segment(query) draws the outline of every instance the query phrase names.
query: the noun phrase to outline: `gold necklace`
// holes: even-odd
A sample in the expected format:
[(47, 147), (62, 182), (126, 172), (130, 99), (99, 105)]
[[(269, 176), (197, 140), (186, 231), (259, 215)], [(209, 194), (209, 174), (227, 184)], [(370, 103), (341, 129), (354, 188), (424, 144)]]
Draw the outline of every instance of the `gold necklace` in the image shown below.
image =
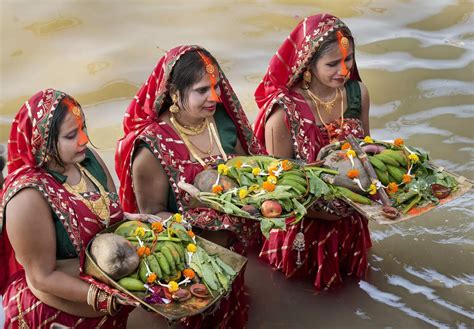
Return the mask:
[[(327, 132), (328, 132), (328, 136), (330, 140), (331, 142), (332, 140), (331, 136), (329, 136), (331, 133), (329, 129), (328, 128), (329, 125), (324, 121), (320, 113), (318, 103), (311, 97), (310, 97), (312, 101), (316, 110), (318, 116), (321, 122), (324, 126)], [(344, 118), (344, 97), (341, 97), (341, 117), (340, 126), (341, 130), (343, 128)], [(310, 96), (309, 93), (307, 94)], [(307, 92), (309, 91), (307, 90), (306, 90)]]
[(339, 94), (341, 93), (340, 88), (337, 88), (333, 99), (328, 101), (324, 101), (314, 94), (310, 89), (306, 89), (306, 91), (308, 95), (313, 101), (314, 102), (318, 102), (323, 108), (327, 114), (331, 114), (331, 113), (334, 108), (334, 106)]
[[(67, 182), (63, 184), (66, 190), (71, 193), (75, 195), (81, 201), (98, 217), (108, 225), (110, 218), (110, 199), (107, 193), (101, 184), (97, 181), (93, 175), (79, 164), (78, 166), (80, 171), (81, 177), (79, 183), (73, 186), (68, 183)], [(98, 188), (99, 192), (100, 198), (96, 200), (92, 200), (88, 199), (83, 196), (84, 193), (88, 192), (87, 188), (87, 184), (84, 178), (85, 176)]]
[(197, 135), (198, 135), (204, 132), (204, 131), (207, 127), (209, 122), (207, 118), (205, 118), (202, 122), (202, 123), (195, 127), (186, 126), (182, 124), (177, 120), (173, 114), (172, 115), (171, 113), (170, 120), (173, 124), (177, 130), (178, 130), (182, 133), (190, 136)]

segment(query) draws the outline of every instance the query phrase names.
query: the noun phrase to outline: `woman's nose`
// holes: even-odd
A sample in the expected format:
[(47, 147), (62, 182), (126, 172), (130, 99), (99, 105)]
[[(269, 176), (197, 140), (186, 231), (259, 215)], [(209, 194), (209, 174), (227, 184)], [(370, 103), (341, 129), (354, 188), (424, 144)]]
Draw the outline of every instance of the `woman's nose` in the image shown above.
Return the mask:
[(211, 101), (219, 102), (221, 101), (220, 97), (221, 93), (219, 86), (212, 86), (210, 90), (210, 94), (208, 100)]

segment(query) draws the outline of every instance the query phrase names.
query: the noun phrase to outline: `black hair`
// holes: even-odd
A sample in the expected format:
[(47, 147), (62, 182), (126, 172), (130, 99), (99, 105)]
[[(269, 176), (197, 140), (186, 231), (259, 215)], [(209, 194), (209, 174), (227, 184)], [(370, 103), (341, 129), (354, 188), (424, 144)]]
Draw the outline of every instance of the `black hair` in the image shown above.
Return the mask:
[(2, 156), (0, 156), (0, 173), (4, 168), (6, 163), (4, 157)]
[(329, 34), (327, 38), (323, 40), (319, 46), (317, 51), (313, 56), (308, 65), (308, 67), (313, 67), (316, 62), (322, 57), (330, 51), (334, 43), (338, 44), (337, 43), (338, 39), (337, 38), (337, 31), (341, 31), (342, 35), (348, 38), (351, 46), (354, 48), (354, 41), (352, 35), (348, 27), (343, 27), (334, 31), (333, 33)]
[(62, 98), (54, 111), (51, 122), (47, 144), (46, 149), (46, 154), (52, 158), (58, 165), (64, 168), (65, 166), (63, 161), (61, 160), (57, 146), (59, 137), (59, 130), (70, 107), (75, 106), (81, 109), (81, 107), (78, 102), (71, 97), (67, 95)]
[(172, 103), (171, 94), (177, 92), (182, 103), (185, 107), (187, 104), (187, 96), (192, 85), (200, 81), (205, 74), (205, 64), (198, 52), (200, 52), (211, 60), (212, 64), (217, 66), (217, 62), (213, 56), (207, 51), (203, 49), (199, 49), (185, 53), (179, 59), (175, 65), (170, 75), (169, 84), (169, 93), (166, 97), (164, 102), (161, 108), (157, 109), (159, 115), (170, 107)]

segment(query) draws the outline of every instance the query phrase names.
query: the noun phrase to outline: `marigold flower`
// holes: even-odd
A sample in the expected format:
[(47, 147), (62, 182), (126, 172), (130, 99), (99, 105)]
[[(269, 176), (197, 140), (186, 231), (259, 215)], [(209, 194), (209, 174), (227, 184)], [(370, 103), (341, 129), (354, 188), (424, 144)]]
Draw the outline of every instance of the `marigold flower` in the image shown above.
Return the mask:
[(219, 164), (217, 168), (218, 173), (222, 174), (223, 175), (227, 175), (228, 173), (229, 167), (224, 164)]
[(267, 177), (267, 181), (273, 184), (276, 184), (278, 180), (276, 176), (272, 175), (270, 175)]
[(160, 222), (153, 222), (151, 225), (152, 230), (158, 233), (162, 232), (164, 229), (163, 224)]
[(364, 142), (368, 144), (369, 144), (373, 143), (373, 139), (369, 136), (365, 136), (364, 138)]
[(197, 251), (197, 246), (195, 244), (191, 243), (190, 242), (187, 246), (187, 251), (193, 253)]
[(241, 168), (243, 164), (242, 161), (238, 160), (237, 160), (235, 164), (236, 169), (237, 168)]
[(255, 167), (252, 169), (252, 173), (254, 176), (258, 176), (260, 174), (261, 170), (259, 167)]
[(212, 192), (218, 194), (222, 193), (223, 191), (223, 187), (221, 185), (215, 184), (212, 187)]
[(151, 272), (147, 277), (147, 281), (148, 283), (152, 283), (156, 281), (157, 277), (157, 275), (153, 272)]
[(402, 183), (410, 183), (412, 179), (412, 176), (407, 174), (404, 174), (403, 177), (402, 181), (404, 182)]
[(171, 291), (171, 293), (179, 290), (179, 286), (177, 282), (175, 281), (172, 281), (168, 282), (168, 289), (170, 293)]
[(145, 255), (146, 249), (146, 247), (144, 246), (142, 246), (138, 248), (137, 251), (138, 256), (141, 257), (144, 255)]
[(194, 232), (192, 230), (188, 230), (187, 232), (188, 236), (190, 236), (192, 239), (195, 235)]
[(350, 149), (346, 152), (346, 155), (349, 157), (355, 158), (356, 156), (356, 152), (354, 150)]
[(394, 141), (394, 145), (399, 147), (403, 145), (404, 145), (404, 140), (401, 138), (396, 138)]
[(182, 273), (183, 273), (184, 277), (191, 279), (193, 279), (195, 277), (195, 273), (192, 269), (188, 268), (187, 268), (185, 269), (184, 269)]
[(248, 194), (248, 190), (245, 188), (243, 188), (239, 190), (239, 197), (240, 199), (244, 199)]
[(268, 171), (269, 175), (273, 175), (273, 177), (275, 173), (278, 169), (278, 166), (276, 165), (272, 165), (268, 167)]
[(398, 187), (397, 183), (393, 182), (392, 182), (388, 184), (387, 189), (389, 194), (393, 194), (397, 192), (398, 191)]
[(265, 181), (264, 183), (263, 181), (262, 188), (265, 190), (269, 192), (271, 192), (275, 190), (275, 184), (272, 183), (268, 181)]
[(283, 160), (281, 163), (281, 165), (284, 171), (287, 171), (292, 169), (293, 167), (292, 163), (288, 160)]
[(257, 184), (254, 184), (252, 185), (248, 188), (249, 193), (250, 192), (258, 191), (262, 188)]
[(145, 234), (145, 229), (142, 227), (137, 227), (135, 230), (134, 235), (136, 236), (143, 237)]
[(359, 171), (356, 169), (352, 169), (347, 172), (347, 176), (352, 179), (355, 178), (359, 177)]
[(418, 155), (417, 155), (413, 153), (409, 155), (408, 158), (412, 161), (410, 162), (415, 163), (419, 161), (419, 159)]
[(173, 217), (174, 221), (178, 223), (182, 222), (182, 215), (179, 213), (177, 213), (173, 215)]
[(351, 147), (350, 143), (347, 142), (345, 143), (341, 146), (341, 150), (351, 149)]
[(375, 184), (371, 184), (369, 187), (369, 194), (371, 195), (375, 195), (377, 192), (377, 188)]

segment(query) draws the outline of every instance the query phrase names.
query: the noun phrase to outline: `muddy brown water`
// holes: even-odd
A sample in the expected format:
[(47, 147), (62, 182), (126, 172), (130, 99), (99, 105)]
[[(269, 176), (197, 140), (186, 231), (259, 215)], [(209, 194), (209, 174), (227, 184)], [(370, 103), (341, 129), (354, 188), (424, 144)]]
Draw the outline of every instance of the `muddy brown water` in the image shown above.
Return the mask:
[[(76, 97), (85, 110), (92, 139), (112, 172), (115, 142), (121, 135), (122, 116), (129, 102), (165, 50), (180, 44), (199, 44), (210, 50), (219, 60), (252, 122), (256, 114), (253, 92), (264, 73), (269, 60), (279, 45), (302, 17), (319, 12), (330, 12), (342, 18), (352, 30), (356, 38), (358, 67), (371, 95), (371, 130), (373, 138), (382, 139), (404, 138), (407, 144), (417, 145), (429, 151), (435, 163), (466, 177), (473, 179), (474, 115), (474, 57), (473, 2), (447, 0), (425, 1), (394, 0), (380, 1), (357, 0), (351, 1), (118, 1), (18, 1), (2, 0), (0, 4), (1, 29), (0, 94), (0, 143), (6, 144), (11, 120), (23, 102), (38, 90), (48, 87), (61, 89)], [(286, 280), (251, 254), (246, 279), (252, 299), (248, 328), (474, 328), (474, 242), (473, 205), (474, 193), (470, 193), (413, 221), (388, 226), (370, 224), (373, 247), (369, 254), (370, 272), (364, 281), (346, 280), (344, 287), (333, 292), (315, 293), (309, 282)]]

